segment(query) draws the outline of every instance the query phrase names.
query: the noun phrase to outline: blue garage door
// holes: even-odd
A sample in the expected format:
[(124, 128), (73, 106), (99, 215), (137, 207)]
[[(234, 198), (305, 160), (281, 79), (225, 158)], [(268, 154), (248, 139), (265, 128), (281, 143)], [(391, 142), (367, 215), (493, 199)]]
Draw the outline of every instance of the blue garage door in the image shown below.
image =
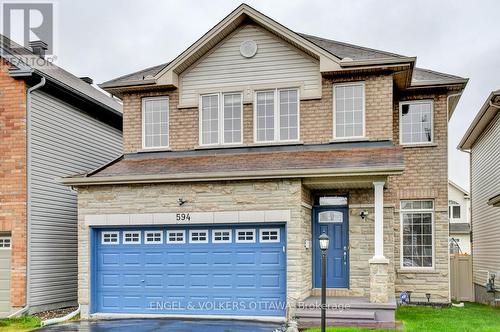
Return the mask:
[(286, 239), (284, 226), (264, 226), (250, 226), (184, 227), (105, 229), (95, 229), (94, 238), (93, 311), (107, 313), (139, 313), (213, 315), (284, 316), (286, 301), (286, 260), (285, 247)]

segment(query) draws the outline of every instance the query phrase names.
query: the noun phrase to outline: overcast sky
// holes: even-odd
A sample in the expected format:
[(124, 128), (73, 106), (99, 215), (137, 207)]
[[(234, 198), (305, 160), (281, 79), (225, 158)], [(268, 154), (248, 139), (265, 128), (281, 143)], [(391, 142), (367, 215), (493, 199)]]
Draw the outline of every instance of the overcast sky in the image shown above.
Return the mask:
[[(500, 43), (498, 14), (500, 10), (500, 1), (406, 1), (362, 0), (330, 1), (309, 0), (257, 1), (247, 0), (248, 4), (291, 29), (296, 31), (410, 56), (417, 56), (417, 66), (469, 78), (469, 83), (449, 124), (449, 178), (468, 190), (468, 155), (456, 150), (456, 146), (491, 90), (500, 89)], [(57, 64), (79, 76), (90, 76), (98, 83), (141, 69), (171, 60), (222, 19), (242, 2), (237, 1), (139, 0), (59, 0), (58, 5), (59, 30), (58, 37)]]

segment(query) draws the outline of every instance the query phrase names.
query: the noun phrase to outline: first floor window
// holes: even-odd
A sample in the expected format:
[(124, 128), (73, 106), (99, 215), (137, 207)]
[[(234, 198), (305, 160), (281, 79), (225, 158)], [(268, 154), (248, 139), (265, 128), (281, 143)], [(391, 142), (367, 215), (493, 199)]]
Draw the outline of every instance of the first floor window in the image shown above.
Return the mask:
[(139, 244), (141, 243), (140, 234), (142, 234), (138, 231), (125, 231), (127, 232), (123, 232), (123, 243), (126, 244)]
[(190, 243), (208, 243), (208, 231), (206, 230), (190, 230)]
[(261, 142), (288, 141), (295, 141), (299, 139), (299, 93), (297, 89), (275, 89), (277, 90), (262, 91), (256, 92), (254, 124), (255, 128), (255, 142)]
[(236, 236), (236, 242), (241, 243), (255, 243), (255, 229), (241, 229), (236, 231), (237, 235)]
[(433, 115), (433, 105), (432, 101), (413, 101), (409, 102), (404, 102), (400, 103), (400, 144), (416, 144), (429, 143), (433, 141), (433, 125), (432, 121)]
[(119, 242), (119, 232), (102, 232), (101, 235), (101, 243), (104, 244), (118, 244)]
[(364, 82), (357, 82), (353, 83), (339, 84), (334, 86), (334, 138), (343, 138), (364, 137), (364, 121), (365, 103)]
[(401, 201), (402, 245), (402, 268), (429, 268), (433, 267), (433, 201), (429, 200), (416, 200), (412, 201)]
[(168, 147), (169, 143), (168, 137), (169, 133), (168, 97), (152, 97), (142, 99), (142, 112), (143, 134), (143, 148), (157, 148)]
[(163, 232), (161, 231), (145, 231), (145, 243), (148, 244), (162, 243), (163, 241)]
[(242, 143), (242, 97), (241, 93), (223, 93), (221, 94), (213, 94), (201, 96), (200, 133), (200, 145), (231, 144), (237, 144)]
[(0, 249), (10, 249), (11, 247), (11, 237), (9, 236), (0, 236)]

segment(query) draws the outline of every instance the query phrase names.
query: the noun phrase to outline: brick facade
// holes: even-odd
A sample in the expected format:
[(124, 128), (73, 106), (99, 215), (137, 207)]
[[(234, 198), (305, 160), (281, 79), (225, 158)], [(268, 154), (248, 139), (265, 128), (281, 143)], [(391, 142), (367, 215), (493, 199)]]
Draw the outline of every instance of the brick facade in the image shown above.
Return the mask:
[(26, 302), (27, 243), (26, 224), (27, 217), (26, 164), (27, 147), (26, 128), (26, 87), (24, 81), (16, 80), (9, 76), (8, 71), (10, 66), (1, 58), (0, 69), (0, 154), (1, 158), (0, 169), (0, 232), (10, 233), (12, 238), (11, 259), (11, 290), (10, 295), (12, 307), (23, 307)]
[[(332, 91), (334, 84), (344, 82), (365, 81), (365, 115), (366, 135), (368, 140), (390, 140), (399, 145), (399, 101), (415, 99), (432, 99), (434, 103), (434, 143), (426, 146), (404, 148), (405, 169), (402, 175), (390, 176), (386, 181), (384, 193), (384, 255), (389, 260), (388, 264), (371, 265), (369, 261), (374, 255), (374, 188), (349, 188), (328, 192), (339, 194), (347, 194), (349, 202), (350, 288), (337, 294), (344, 296), (358, 296), (373, 297), (375, 302), (396, 296), (402, 291), (413, 291), (412, 300), (425, 301), (425, 293), (431, 293), (432, 302), (449, 302), (447, 188), (447, 92), (436, 90), (431, 93), (395, 93), (392, 75), (375, 73), (371, 75), (342, 77), (324, 77), (322, 81), (322, 99), (300, 101), (300, 141), (306, 144), (329, 144), (333, 138), (333, 108)], [(304, 241), (312, 239), (311, 218), (312, 193), (297, 179), (288, 181), (226, 182), (222, 181), (209, 184), (176, 184), (104, 186), (82, 188), (79, 192), (79, 207), (80, 267), (79, 296), (81, 304), (88, 304), (88, 277), (89, 273), (88, 254), (88, 228), (84, 220), (86, 215), (99, 214), (173, 212), (179, 212), (179, 207), (175, 202), (179, 192), (195, 205), (187, 207), (192, 211), (220, 211), (283, 208), (292, 210), (292, 221), (288, 227), (288, 269), (287, 274), (288, 300), (292, 303), (310, 294), (312, 286), (312, 253), (304, 247)], [(130, 93), (124, 94), (124, 153), (141, 152), (141, 97), (169, 95), (170, 116), (170, 150), (178, 151), (195, 149), (198, 145), (198, 108), (177, 109), (178, 90)], [(400, 268), (400, 201), (404, 199), (431, 199), (435, 202), (434, 225), (434, 246), (435, 268), (429, 271), (406, 271)], [(253, 105), (245, 103), (243, 111), (244, 125), (244, 145), (253, 145)], [(363, 221), (359, 215), (362, 210), (368, 211), (370, 217)], [(384, 287), (372, 288), (379, 280), (386, 280)]]
[[(332, 99), (333, 85), (337, 83), (357, 81), (365, 81), (366, 135), (370, 140), (384, 140), (393, 138), (392, 103), (393, 85), (392, 75), (378, 75), (322, 78), (322, 98), (313, 100), (300, 100), (300, 141), (306, 144), (315, 144), (328, 143), (333, 140), (333, 103)], [(199, 145), (198, 108), (178, 108), (178, 90), (153, 91), (152, 92), (128, 93), (123, 96), (124, 114), (123, 122), (124, 134), (124, 153), (134, 153), (142, 150), (142, 98), (156, 96), (169, 96), (169, 150), (179, 151), (195, 149)], [(245, 104), (243, 111), (244, 124), (243, 129), (243, 144), (248, 145), (254, 144), (253, 131), (253, 104)]]

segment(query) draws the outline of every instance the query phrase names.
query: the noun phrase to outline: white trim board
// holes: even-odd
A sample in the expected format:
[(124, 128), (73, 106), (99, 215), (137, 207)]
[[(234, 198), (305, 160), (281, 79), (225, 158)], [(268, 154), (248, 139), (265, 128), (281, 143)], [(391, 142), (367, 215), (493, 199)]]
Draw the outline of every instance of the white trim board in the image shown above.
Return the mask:
[[(290, 222), (291, 218), (291, 210), (251, 210), (249, 211), (230, 211), (208, 212), (200, 212), (180, 211), (176, 213), (160, 213), (138, 214), (111, 214), (85, 215), (85, 224), (89, 226), (111, 226), (134, 225), (178, 225), (201, 224), (229, 224), (248, 223), (271, 222)], [(189, 212), (189, 220), (177, 220), (179, 215), (187, 215)]]

